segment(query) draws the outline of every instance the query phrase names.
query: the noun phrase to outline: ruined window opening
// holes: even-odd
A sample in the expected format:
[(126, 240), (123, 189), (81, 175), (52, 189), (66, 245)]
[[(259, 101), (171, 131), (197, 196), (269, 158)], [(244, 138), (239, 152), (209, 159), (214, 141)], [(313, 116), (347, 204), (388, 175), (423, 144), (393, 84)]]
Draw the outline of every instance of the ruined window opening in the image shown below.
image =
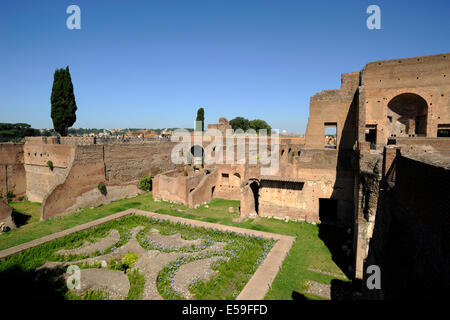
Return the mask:
[(365, 141), (370, 143), (370, 148), (372, 149), (376, 149), (377, 130), (377, 125), (366, 125), (365, 134)]
[(450, 137), (450, 124), (438, 124), (437, 137)]
[(304, 182), (285, 181), (271, 180), (261, 180), (261, 187), (263, 188), (280, 189), (289, 190), (302, 191), (304, 186)]
[(333, 223), (336, 221), (337, 217), (337, 199), (319, 198), (319, 218), (322, 224), (323, 223)]
[(239, 173), (234, 173), (232, 177), (233, 181), (232, 179), (232, 185), (235, 186), (240, 186), (241, 181), (241, 177)]
[(229, 174), (227, 173), (222, 173), (222, 184), (229, 184)]
[(337, 147), (337, 123), (324, 122), (325, 144), (324, 148), (334, 149), (338, 148)]

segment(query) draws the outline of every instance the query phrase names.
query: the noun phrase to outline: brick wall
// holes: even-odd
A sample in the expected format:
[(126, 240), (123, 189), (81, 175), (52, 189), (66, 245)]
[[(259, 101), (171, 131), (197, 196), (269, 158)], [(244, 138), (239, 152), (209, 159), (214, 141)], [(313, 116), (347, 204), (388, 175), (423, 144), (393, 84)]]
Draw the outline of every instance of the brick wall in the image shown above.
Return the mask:
[[(396, 163), (395, 187), (381, 192), (376, 220), (366, 265), (377, 264), (381, 269), (382, 289), (385, 299), (442, 299), (448, 292), (450, 280), (450, 236), (448, 232), (450, 225), (450, 200), (448, 192), (450, 188), (450, 169), (411, 159), (406, 156), (398, 156)], [(369, 296), (375, 292), (368, 292)]]

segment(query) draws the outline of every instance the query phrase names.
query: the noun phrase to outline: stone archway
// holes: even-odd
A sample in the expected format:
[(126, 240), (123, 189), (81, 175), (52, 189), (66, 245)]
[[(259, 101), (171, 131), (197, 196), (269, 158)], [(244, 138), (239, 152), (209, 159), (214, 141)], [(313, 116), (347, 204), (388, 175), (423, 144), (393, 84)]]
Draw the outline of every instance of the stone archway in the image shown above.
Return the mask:
[(202, 160), (204, 157), (204, 150), (202, 146), (198, 145), (193, 145), (190, 150), (190, 153), (194, 161), (193, 160), (193, 164), (202, 164)]
[(428, 105), (425, 99), (418, 95), (413, 93), (404, 93), (394, 97), (388, 104), (387, 113), (387, 120), (388, 137), (403, 137), (426, 136), (427, 128), (427, 123)]
[(241, 182), (241, 178), (240, 174), (236, 172), (236, 173), (233, 174), (231, 183), (230, 184), (234, 186), (240, 186)]
[(256, 181), (254, 181), (250, 183), (250, 188), (252, 191), (254, 203), (254, 208), (252, 208), (256, 214), (259, 214), (259, 190), (260, 186), (258, 182)]

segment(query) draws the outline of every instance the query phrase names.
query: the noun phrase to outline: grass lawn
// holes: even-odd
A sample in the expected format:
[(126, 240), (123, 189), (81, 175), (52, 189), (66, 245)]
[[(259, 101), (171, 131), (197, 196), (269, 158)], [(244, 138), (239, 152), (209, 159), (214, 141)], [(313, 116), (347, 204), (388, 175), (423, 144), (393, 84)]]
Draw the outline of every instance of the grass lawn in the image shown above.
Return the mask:
[[(11, 203), (15, 211), (23, 216), (28, 216), (26, 223), (19, 228), (0, 235), (0, 250), (33, 240), (44, 236), (53, 233), (125, 210), (130, 208), (134, 208), (192, 219), (251, 229), (288, 235), (297, 237), (295, 242), (284, 262), (282, 267), (265, 298), (270, 299), (292, 299), (295, 293), (300, 293), (311, 299), (318, 299), (306, 293), (305, 280), (312, 280), (326, 284), (330, 284), (333, 279), (346, 279), (343, 273), (333, 260), (330, 250), (319, 237), (319, 226), (301, 222), (285, 222), (280, 220), (263, 218), (241, 222), (232, 222), (239, 215), (228, 213), (228, 207), (234, 207), (236, 212), (240, 202), (220, 199), (213, 199), (207, 206), (202, 206), (196, 209), (191, 209), (186, 206), (162, 201), (155, 201), (149, 193), (132, 198), (120, 200), (94, 208), (87, 208), (63, 217), (58, 217), (45, 221), (39, 221), (40, 211), (40, 203), (20, 202)], [(343, 276), (338, 278), (310, 271), (309, 268)]]
[[(45, 297), (49, 299), (99, 299), (108, 297), (107, 293), (100, 291), (88, 291), (79, 296), (74, 292), (68, 290), (64, 281), (53, 281), (54, 277), (65, 273), (65, 268), (55, 268), (47, 269), (41, 273), (36, 273), (35, 269), (41, 266), (46, 261), (79, 261), (86, 258), (102, 256), (113, 251), (128, 242), (131, 237), (131, 229), (140, 226), (144, 228), (139, 232), (137, 239), (142, 247), (163, 252), (176, 252), (185, 254), (167, 265), (160, 271), (156, 280), (156, 284), (163, 298), (172, 300), (185, 299), (182, 295), (173, 288), (174, 277), (179, 268), (186, 263), (208, 258), (217, 258), (212, 267), (219, 275), (207, 281), (196, 281), (191, 290), (196, 299), (206, 300), (215, 299), (235, 299), (273, 246), (275, 240), (190, 226), (146, 217), (132, 215), (104, 223), (99, 226), (65, 236), (39, 246), (34, 247), (0, 261), (0, 282), (10, 289), (14, 286), (14, 290), (8, 291), (8, 296), (24, 298), (24, 290), (26, 298), (31, 299), (46, 293)], [(129, 252), (125, 256), (109, 260), (107, 268), (125, 273), (128, 277), (130, 282), (130, 288), (127, 299), (134, 300), (142, 299), (145, 281), (143, 270), (132, 269), (141, 254)], [(81, 246), (85, 241), (103, 238), (113, 229), (120, 233), (120, 240), (103, 249), (87, 253), (63, 255), (56, 253), (61, 249), (72, 249)], [(203, 239), (200, 244), (183, 247), (165, 245), (155, 248), (145, 235), (152, 229), (158, 229), (163, 235), (179, 234), (185, 239)], [(97, 262), (92, 263), (78, 262), (78, 266), (83, 269), (101, 268), (101, 264)], [(216, 243), (223, 243), (225, 248), (218, 250), (202, 251)], [(30, 281), (33, 277), (37, 281)]]

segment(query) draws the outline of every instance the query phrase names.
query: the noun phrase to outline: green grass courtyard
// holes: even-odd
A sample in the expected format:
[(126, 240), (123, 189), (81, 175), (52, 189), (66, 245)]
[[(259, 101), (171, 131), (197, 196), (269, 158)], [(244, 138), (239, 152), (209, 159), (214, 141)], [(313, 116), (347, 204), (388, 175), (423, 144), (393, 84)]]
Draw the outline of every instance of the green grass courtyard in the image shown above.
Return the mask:
[[(133, 208), (192, 219), (238, 227), (287, 235), (297, 237), (265, 299), (286, 300), (292, 299), (298, 294), (303, 295), (309, 299), (322, 299), (319, 297), (308, 294), (308, 286), (306, 282), (310, 280), (329, 285), (335, 279), (346, 281), (348, 280), (342, 271), (334, 261), (330, 250), (319, 235), (319, 226), (302, 222), (285, 221), (266, 218), (249, 219), (242, 222), (233, 222), (233, 219), (238, 217), (237, 210), (239, 206), (239, 201), (216, 199), (207, 204), (195, 209), (191, 209), (184, 205), (161, 201), (153, 199), (152, 194), (148, 193), (136, 197), (117, 201), (96, 207), (87, 208), (63, 217), (58, 217), (44, 221), (40, 221), (40, 214), (41, 204), (27, 201), (9, 203), (14, 209), (15, 220), (19, 221), (20, 227), (0, 235), (0, 250), (14, 246), (57, 232), (110, 215), (128, 209)], [(228, 213), (229, 207), (234, 207), (234, 213)]]

